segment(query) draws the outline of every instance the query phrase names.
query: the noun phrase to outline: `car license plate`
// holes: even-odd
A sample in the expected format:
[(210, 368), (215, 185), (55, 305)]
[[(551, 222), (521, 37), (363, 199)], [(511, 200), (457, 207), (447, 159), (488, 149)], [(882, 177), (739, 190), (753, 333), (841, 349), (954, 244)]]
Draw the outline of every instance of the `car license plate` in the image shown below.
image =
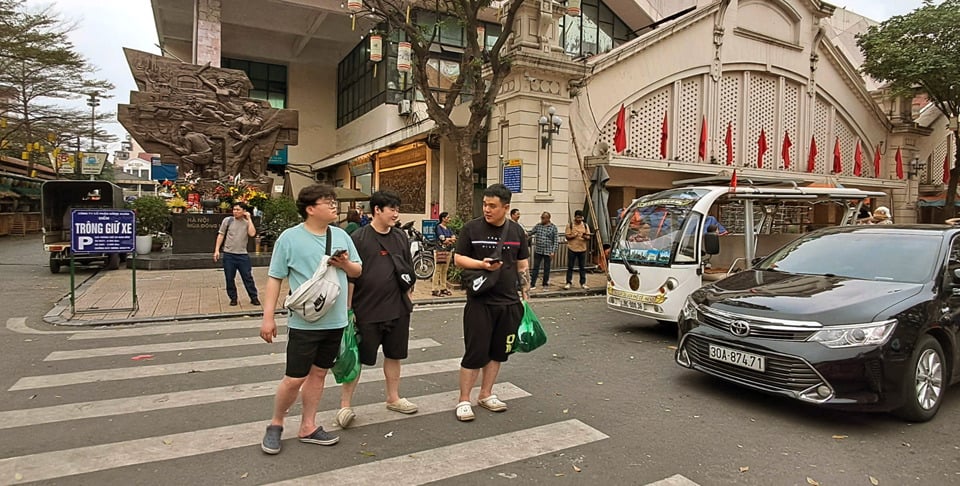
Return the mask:
[(712, 359), (725, 362), (746, 368), (762, 372), (765, 372), (765, 360), (763, 356), (710, 344), (709, 347), (709, 357)]

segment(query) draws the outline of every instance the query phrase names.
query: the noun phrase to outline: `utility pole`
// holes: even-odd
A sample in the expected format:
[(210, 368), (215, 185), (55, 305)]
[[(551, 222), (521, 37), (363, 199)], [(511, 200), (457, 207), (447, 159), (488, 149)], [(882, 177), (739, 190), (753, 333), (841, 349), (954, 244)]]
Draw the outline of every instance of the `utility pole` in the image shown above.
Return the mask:
[(89, 95), (87, 102), (87, 105), (91, 107), (91, 122), (90, 145), (90, 150), (95, 152), (95, 133), (96, 135), (95, 126), (95, 115), (96, 107), (100, 105), (99, 94), (96, 90)]

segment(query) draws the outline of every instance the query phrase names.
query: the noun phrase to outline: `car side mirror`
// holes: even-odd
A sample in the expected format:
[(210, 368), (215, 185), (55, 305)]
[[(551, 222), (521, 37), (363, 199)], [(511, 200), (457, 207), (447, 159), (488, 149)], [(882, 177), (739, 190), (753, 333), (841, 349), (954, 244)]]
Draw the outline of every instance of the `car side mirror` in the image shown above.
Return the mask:
[(712, 232), (708, 232), (703, 235), (703, 248), (705, 253), (711, 255), (717, 255), (720, 251), (719, 234)]
[(952, 273), (953, 281), (954, 284), (960, 284), (960, 268), (955, 268)]
[(751, 260), (751, 266), (755, 266), (763, 260), (763, 257), (756, 257)]

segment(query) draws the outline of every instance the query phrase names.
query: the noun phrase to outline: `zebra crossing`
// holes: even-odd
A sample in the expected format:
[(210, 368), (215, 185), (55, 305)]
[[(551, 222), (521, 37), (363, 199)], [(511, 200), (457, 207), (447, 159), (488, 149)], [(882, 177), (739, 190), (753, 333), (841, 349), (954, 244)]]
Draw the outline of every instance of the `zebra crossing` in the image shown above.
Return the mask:
[[(257, 321), (241, 320), (112, 329), (82, 330), (62, 337), (62, 349), (37, 358), (43, 372), (20, 377), (5, 391), (22, 404), (38, 394), (64, 393), (65, 397), (95, 398), (0, 411), (0, 435), (29, 437), (55, 430), (93, 429), (104, 431), (91, 441), (35, 441), (13, 452), (0, 452), (0, 484), (43, 482), (98, 484), (124, 475), (127, 483), (148, 484), (184, 468), (201, 468), (205, 460), (215, 462), (227, 457), (237, 463), (282, 464), (250, 480), (250, 484), (316, 484), (329, 479), (344, 484), (371, 484), (389, 475), (403, 484), (420, 484), (453, 478), (606, 440), (608, 435), (577, 419), (522, 425), (525, 420), (500, 421), (489, 431), (475, 427), (461, 439), (432, 448), (429, 440), (380, 451), (376, 457), (356, 456), (355, 448), (302, 448), (335, 461), (335, 467), (320, 462), (284, 461), (287, 453), (267, 458), (258, 448), (272, 406), (273, 396), (284, 365), (283, 345), (264, 355), (264, 344), (256, 336)], [(381, 401), (354, 406), (357, 417), (350, 429), (340, 434), (345, 438), (365, 437), (382, 426), (413, 437), (415, 430), (457, 426), (452, 413), (458, 398), (456, 384), (461, 346), (429, 339), (412, 339), (409, 348), (429, 357), (404, 363), (404, 387), (420, 412), (408, 416), (386, 410)], [(493, 392), (506, 401), (517, 400), (510, 413), (517, 417), (532, 394), (508, 380), (496, 384)], [(334, 423), (337, 384), (330, 375), (317, 421), (328, 430), (338, 430)], [(158, 434), (158, 417), (184, 417), (185, 421), (211, 420), (209, 427)], [(383, 373), (378, 369), (365, 369), (358, 393), (369, 387), (381, 394)], [(282, 438), (294, 443), (299, 419), (297, 411), (291, 409)], [(173, 360), (175, 354), (216, 352), (232, 356), (207, 359)], [(229, 384), (209, 386), (208, 374), (229, 378)], [(235, 420), (224, 417), (223, 410), (259, 410), (256, 414), (238, 412)], [(139, 427), (121, 430), (117, 423), (135, 423), (146, 418), (142, 434)], [(211, 476), (204, 483), (233, 482), (242, 478)], [(421, 378), (424, 384), (413, 394), (406, 383)], [(156, 361), (130, 361), (135, 355), (156, 355)], [(158, 471), (149, 479), (135, 475), (142, 470)]]

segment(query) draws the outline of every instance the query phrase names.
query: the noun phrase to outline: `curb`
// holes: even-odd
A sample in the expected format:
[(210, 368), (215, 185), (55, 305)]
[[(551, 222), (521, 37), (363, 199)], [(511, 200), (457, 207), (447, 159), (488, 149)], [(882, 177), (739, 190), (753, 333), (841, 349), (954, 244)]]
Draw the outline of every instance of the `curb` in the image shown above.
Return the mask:
[[(174, 316), (150, 316), (141, 318), (135, 317), (89, 321), (74, 320), (62, 317), (70, 311), (69, 294), (55, 304), (53, 308), (43, 316), (43, 322), (57, 326), (85, 327), (108, 326), (155, 323), (167, 323), (183, 321), (209, 320), (235, 318), (262, 318), (263, 312), (230, 312), (211, 314), (201, 314)], [(605, 291), (604, 287), (585, 290), (561, 290), (538, 293), (529, 300), (536, 300), (567, 297), (603, 295)], [(450, 298), (420, 299), (413, 302), (415, 310), (417, 307), (426, 308), (432, 306), (466, 302), (466, 297), (454, 297)], [(276, 316), (285, 316), (286, 312), (279, 308), (275, 313)]]

